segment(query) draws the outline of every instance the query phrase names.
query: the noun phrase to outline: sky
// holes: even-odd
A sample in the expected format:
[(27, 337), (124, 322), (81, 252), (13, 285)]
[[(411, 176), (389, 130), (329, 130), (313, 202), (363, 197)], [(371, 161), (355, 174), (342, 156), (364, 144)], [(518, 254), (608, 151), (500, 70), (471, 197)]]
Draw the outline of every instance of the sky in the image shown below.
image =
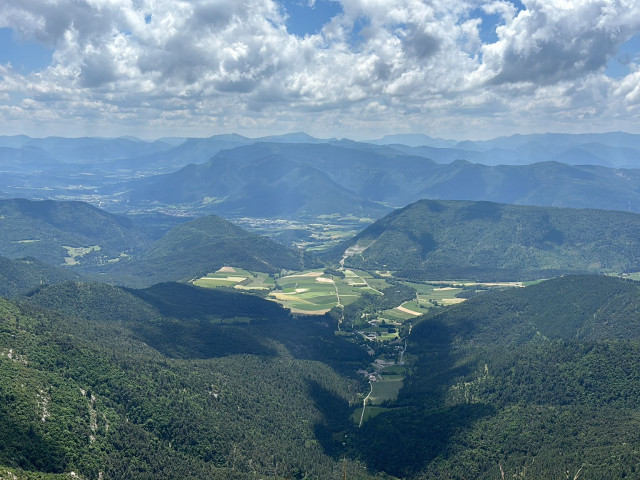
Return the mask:
[(144, 139), (171, 136), (199, 137), (235, 132), (249, 137), (303, 131), (320, 138), (368, 139), (395, 133), (418, 133), (454, 139), (480, 139), (515, 134), (554, 132), (579, 133), (617, 131), (640, 133), (640, 0), (78, 0), (0, 0), (0, 135), (61, 136), (136, 136)]

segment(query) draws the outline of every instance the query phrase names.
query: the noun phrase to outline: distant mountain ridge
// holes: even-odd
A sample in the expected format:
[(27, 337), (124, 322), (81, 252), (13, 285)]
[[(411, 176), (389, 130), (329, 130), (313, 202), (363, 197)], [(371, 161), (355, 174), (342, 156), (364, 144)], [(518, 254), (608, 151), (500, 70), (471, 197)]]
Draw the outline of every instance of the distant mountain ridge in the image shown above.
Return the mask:
[(488, 166), (461, 160), (444, 164), (388, 146), (378, 146), (342, 140), (338, 142), (315, 144), (256, 143), (220, 152), (205, 164), (188, 166), (175, 173), (131, 181), (114, 189), (112, 193), (134, 205), (147, 208), (155, 202), (168, 205), (179, 204), (189, 208), (222, 215), (303, 217), (307, 215), (350, 214), (378, 218), (394, 207), (400, 207), (424, 198), (460, 200), (484, 200), (502, 203), (640, 211), (640, 170), (624, 170), (595, 166), (579, 166), (553, 162), (545, 162), (528, 165), (510, 165)]
[[(58, 137), (35, 139), (23, 136), (0, 137), (0, 198), (23, 196), (28, 198), (77, 199), (94, 203), (114, 211), (127, 212), (154, 209), (176, 203), (191, 213), (213, 213), (228, 216), (282, 216), (296, 218), (324, 215), (352, 215), (378, 218), (389, 211), (423, 198), (494, 201), (504, 203), (611, 209), (640, 212), (640, 136), (623, 133), (569, 135), (565, 134), (517, 135), (482, 141), (453, 141), (420, 135), (393, 135), (366, 143), (343, 139), (319, 139), (299, 132), (259, 138), (249, 138), (235, 134), (189, 139), (172, 138), (150, 142), (127, 137), (113, 139), (91, 138), (66, 139)], [(272, 172), (278, 172), (280, 178), (274, 179)]]

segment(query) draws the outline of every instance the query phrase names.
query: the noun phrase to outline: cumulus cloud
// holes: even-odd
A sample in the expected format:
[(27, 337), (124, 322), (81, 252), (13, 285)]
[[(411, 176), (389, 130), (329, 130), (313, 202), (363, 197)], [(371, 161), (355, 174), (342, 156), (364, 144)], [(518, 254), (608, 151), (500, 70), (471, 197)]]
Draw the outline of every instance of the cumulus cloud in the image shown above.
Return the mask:
[[(483, 47), (483, 64), (476, 75), (494, 84), (522, 82), (531, 82), (545, 85), (578, 78), (602, 68), (616, 52), (618, 47), (640, 29), (640, 5), (637, 1), (613, 0), (528, 0), (524, 2), (525, 8), (515, 16), (507, 10), (503, 15), (508, 19), (507, 23), (497, 29), (499, 41)], [(491, 5), (493, 11), (499, 11), (501, 7)]]
[[(493, 128), (501, 122), (512, 127), (519, 108), (527, 108), (529, 120), (549, 125), (548, 116), (565, 121), (572, 115), (582, 119), (588, 102), (614, 102), (624, 110), (625, 102), (637, 102), (637, 72), (617, 81), (605, 78), (604, 67), (623, 42), (640, 31), (640, 6), (636, 0), (524, 0), (520, 10), (509, 0), (321, 0), (339, 2), (342, 9), (319, 33), (302, 38), (288, 33), (286, 4), (275, 0), (25, 0), (0, 3), (0, 27), (9, 27), (23, 40), (36, 41), (55, 49), (51, 66), (24, 76), (7, 66), (0, 66), (0, 94), (13, 103), (1, 113), (3, 119), (34, 120), (33, 110), (41, 109), (40, 119), (52, 115), (70, 122), (90, 115), (98, 121), (120, 120), (127, 128), (136, 123), (162, 128), (230, 130), (237, 128), (321, 128), (330, 134), (343, 133), (345, 127), (364, 130), (446, 128), (460, 126)], [(496, 43), (482, 43), (479, 29), (486, 19), (482, 14), (499, 16)], [(610, 108), (595, 109), (593, 115), (613, 115)], [(299, 0), (298, 4), (313, 9), (316, 1)]]

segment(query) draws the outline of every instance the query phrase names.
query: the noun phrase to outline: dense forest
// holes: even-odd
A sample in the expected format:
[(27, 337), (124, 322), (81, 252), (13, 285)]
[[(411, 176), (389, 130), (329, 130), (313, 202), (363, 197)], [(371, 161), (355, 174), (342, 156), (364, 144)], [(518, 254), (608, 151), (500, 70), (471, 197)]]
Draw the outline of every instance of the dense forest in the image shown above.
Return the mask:
[[(60, 473), (74, 471), (88, 478), (246, 478), (262, 477), (317, 478), (341, 478), (343, 465), (331, 456), (339, 447), (334, 434), (350, 429), (348, 414), (362, 387), (359, 379), (338, 372), (354, 371), (368, 360), (361, 349), (334, 336), (327, 320), (295, 319), (271, 302), (233, 292), (209, 292), (173, 283), (133, 292), (98, 284), (71, 283), (40, 289), (22, 303), (1, 301), (0, 366), (4, 380), (0, 386), (0, 465), (26, 472)], [(185, 304), (198, 305), (198, 301), (223, 313), (212, 319), (195, 309), (186, 313)], [(347, 463), (349, 478), (370, 478), (354, 459)], [(318, 360), (331, 358), (336, 368)]]
[[(125, 216), (112, 214), (83, 202), (37, 201), (22, 199), (0, 200), (0, 216), (2, 223), (0, 230), (0, 255), (10, 258), (33, 257), (53, 265), (65, 264), (65, 258), (73, 258), (73, 264), (94, 266), (106, 264), (110, 260), (115, 261), (123, 255), (137, 254), (151, 243), (152, 232)], [(83, 247), (83, 251), (73, 254), (65, 247), (74, 248)]]
[[(535, 479), (575, 477), (586, 479), (634, 478), (640, 466), (640, 456), (634, 448), (640, 440), (640, 328), (640, 283), (602, 276), (568, 276), (527, 287), (480, 294), (457, 306), (436, 310), (415, 320), (407, 351), (408, 372), (398, 398), (383, 404), (380, 413), (357, 428), (350, 416), (368, 390), (356, 373), (372, 360), (360, 346), (334, 334), (336, 316), (294, 317), (274, 303), (229, 289), (208, 290), (170, 282), (137, 291), (98, 283), (69, 282), (37, 288), (19, 301), (0, 302), (0, 367), (4, 380), (0, 386), (0, 466), (21, 478), (53, 478), (71, 470), (86, 478), (342, 478), (344, 467), (348, 478), (494, 478), (504, 475)], [(365, 296), (348, 314), (358, 315), (377, 301)], [(405, 290), (391, 285), (386, 293), (403, 298)]]
[(121, 283), (131, 283), (133, 279), (137, 279), (137, 283), (147, 285), (165, 281), (189, 279), (215, 271), (228, 264), (254, 271), (272, 273), (280, 272), (282, 269), (293, 270), (316, 267), (320, 265), (311, 255), (300, 250), (286, 247), (266, 237), (250, 233), (218, 216), (212, 215), (191, 220), (175, 227), (161, 238), (150, 245), (143, 254), (129, 262), (122, 262), (104, 271), (114, 277)]
[(522, 289), (485, 294), (439, 313), (425, 316), (413, 330), (409, 345), (413, 370), (397, 400), (387, 405), (389, 409), (363, 425), (355, 446), (370, 467), (387, 471), (396, 476), (422, 478), (501, 478), (501, 469), (509, 477), (541, 479), (550, 478), (619, 479), (636, 477), (640, 466), (640, 456), (634, 446), (640, 439), (640, 337), (638, 328), (640, 288), (638, 283), (609, 277), (579, 276), (560, 278)]
[(378, 270), (393, 270), (397, 276), (422, 280), (448, 279), (515, 280), (547, 278), (563, 274), (590, 273), (617, 273), (640, 270), (640, 215), (613, 211), (523, 206), (481, 202), (422, 200), (395, 211), (374, 223), (357, 235), (331, 251), (327, 257), (337, 262), (346, 252), (345, 265), (371, 271)]

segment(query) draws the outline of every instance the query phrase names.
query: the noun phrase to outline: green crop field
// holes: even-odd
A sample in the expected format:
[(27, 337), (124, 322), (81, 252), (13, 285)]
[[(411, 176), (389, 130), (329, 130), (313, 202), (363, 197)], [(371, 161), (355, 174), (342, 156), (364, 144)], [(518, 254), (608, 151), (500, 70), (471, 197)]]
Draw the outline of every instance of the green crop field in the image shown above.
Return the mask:
[(285, 307), (290, 309), (294, 313), (310, 313), (319, 314), (324, 313), (337, 305), (336, 286), (333, 279), (329, 276), (325, 275), (322, 270), (313, 270), (286, 276), (277, 279), (276, 282), (278, 288), (270, 293), (269, 297), (280, 303)]
[(381, 290), (390, 286), (390, 284), (386, 282), (384, 278), (375, 277), (370, 273), (362, 270), (346, 269), (344, 270), (346, 283), (356, 286), (364, 287), (369, 286), (367, 290), (373, 293), (378, 290)]
[(369, 402), (373, 405), (378, 405), (388, 400), (391, 401), (396, 400), (399, 392), (403, 385), (404, 376), (400, 375), (382, 375), (378, 381), (372, 382), (373, 390), (369, 398)]
[(376, 293), (376, 290), (367, 286), (367, 282), (357, 274), (349, 270), (345, 271), (345, 278), (325, 274), (323, 270), (311, 270), (281, 277), (276, 280), (277, 287), (269, 294), (269, 298), (281, 303), (284, 307), (289, 308), (295, 313), (307, 313), (322, 314), (338, 305), (338, 296), (341, 305), (347, 305), (357, 300), (363, 292)]
[(384, 311), (380, 314), (380, 318), (382, 318), (394, 322), (398, 322), (403, 323), (404, 321), (412, 319), (418, 317), (415, 315), (401, 311), (397, 309), (390, 309)]
[(392, 365), (384, 368), (383, 375), (387, 374), (392, 375), (402, 375), (406, 374), (407, 369), (405, 366), (401, 365)]

